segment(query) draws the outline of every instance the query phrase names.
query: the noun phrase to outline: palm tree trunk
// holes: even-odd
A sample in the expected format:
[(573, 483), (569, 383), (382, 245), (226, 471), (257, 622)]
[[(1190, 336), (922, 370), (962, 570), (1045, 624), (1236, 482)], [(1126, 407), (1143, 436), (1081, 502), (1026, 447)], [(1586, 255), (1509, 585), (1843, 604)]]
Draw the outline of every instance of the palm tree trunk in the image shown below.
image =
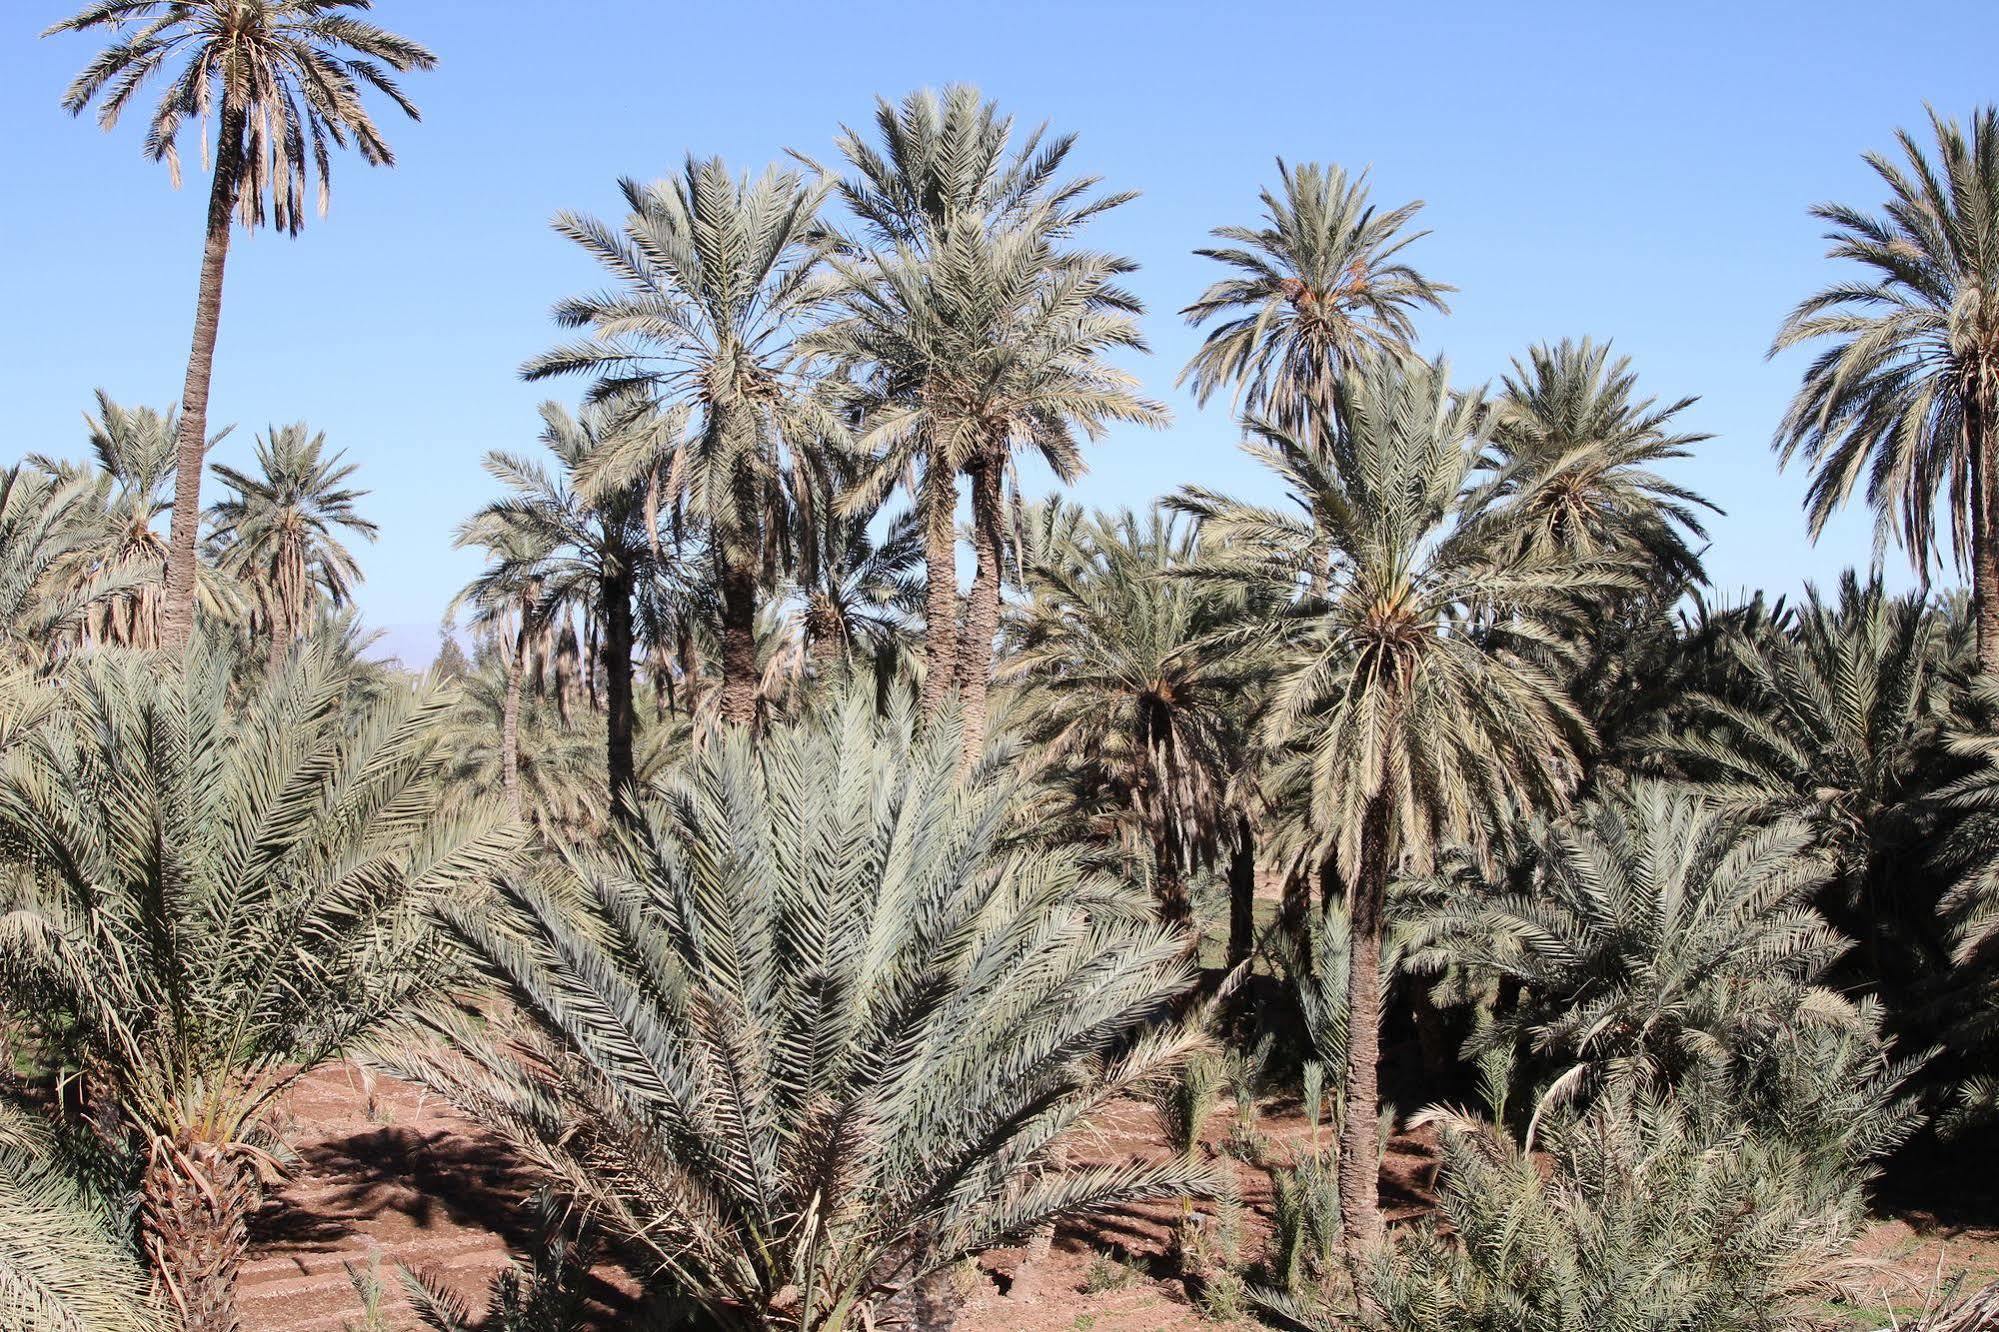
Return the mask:
[(634, 714), (633, 710), (632, 611), (632, 578), (628, 572), (605, 573), (600, 580), (603, 629), (603, 649), (606, 669), (605, 696), (607, 711), (607, 768), (613, 814), (629, 817), (636, 809), (636, 786), (633, 750)]
[(964, 766), (969, 767), (983, 749), (987, 725), (987, 705), (994, 645), (999, 625), (1000, 595), (1004, 559), (1002, 469), (998, 458), (984, 458), (972, 471), (972, 523), (976, 568), (968, 599), (964, 634), (959, 646), (959, 685), (964, 721), (962, 752)]
[(194, 626), (197, 575), (197, 546), (201, 517), (200, 486), (207, 441), (207, 414), (225, 274), (241, 165), (241, 144), (247, 119), (240, 108), (225, 98), (212, 179), (192, 341), (182, 396), (176, 451), (176, 476), (170, 526), (162, 638), (163, 648), (176, 653), (185, 646)]
[(519, 744), (520, 714), (529, 637), (528, 622), (524, 616), (516, 637), (513, 655), (508, 663), (502, 722), (502, 748), (503, 788), (511, 812), (518, 821), (524, 815), (520, 783)]
[(921, 692), (922, 713), (927, 721), (939, 717), (954, 687), (957, 669), (959, 600), (957, 586), (956, 541), (957, 488), (953, 471), (937, 456), (926, 460), (922, 499), (926, 570), (925, 641), (926, 670)]
[(719, 575), (718, 580), (721, 596), (722, 680), (718, 711), (726, 724), (750, 727), (756, 723), (758, 672), (756, 636), (756, 582), (745, 551), (739, 549), (723, 549), (718, 544)]
[(1389, 796), (1383, 791), (1369, 798), (1363, 817), (1358, 870), (1350, 889), (1349, 1031), (1338, 1178), (1342, 1226), (1349, 1259), (1358, 1281), (1359, 1265), (1378, 1251), (1383, 1235), (1378, 1196), (1379, 1158), (1378, 1128), (1379, 1102), (1377, 1074), (1380, 1034), (1380, 953), (1385, 921), (1385, 901), (1389, 867)]
[(1229, 934), (1226, 958), (1228, 969), (1233, 970), (1248, 960), (1253, 949), (1255, 928), (1256, 844), (1254, 829), (1248, 813), (1238, 813), (1236, 835), (1230, 858), (1228, 873), (1229, 897)]
[(210, 1143), (195, 1143), (183, 1146), (157, 1141), (142, 1177), (144, 1239), (148, 1255), (179, 1314), (182, 1332), (240, 1332), (236, 1306), (236, 1283), (248, 1246), (247, 1219), (255, 1203), (255, 1179), (249, 1168)]
[(1972, 523), (1972, 587), (1978, 669), (1985, 675), (1999, 674), (1999, 469), (1993, 457), (1994, 432), (1975, 391), (1968, 396), (1964, 411), (1964, 426), (1970, 447), (1974, 496)]

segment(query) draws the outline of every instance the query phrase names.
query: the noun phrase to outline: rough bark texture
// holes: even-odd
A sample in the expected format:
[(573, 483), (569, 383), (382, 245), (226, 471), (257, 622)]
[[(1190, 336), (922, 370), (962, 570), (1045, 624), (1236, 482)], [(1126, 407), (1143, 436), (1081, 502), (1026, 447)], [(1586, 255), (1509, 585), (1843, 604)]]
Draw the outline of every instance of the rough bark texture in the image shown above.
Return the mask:
[(632, 578), (627, 572), (608, 574), (601, 579), (607, 720), (607, 765), (613, 813), (626, 814), (632, 810), (636, 792), (633, 740), (634, 725), (632, 637)]
[(1254, 946), (1255, 923), (1256, 845), (1254, 829), (1248, 814), (1238, 814), (1236, 832), (1228, 869), (1229, 901), (1229, 932), (1226, 964), (1232, 969), (1247, 961)]
[(997, 459), (984, 459), (972, 471), (972, 528), (976, 567), (967, 602), (964, 632), (959, 645), (958, 683), (964, 719), (962, 751), (964, 765), (969, 767), (983, 749), (988, 720), (987, 705), (994, 645), (999, 625), (1001, 584), (1004, 560), (1002, 467)]
[(1993, 457), (1993, 431), (1974, 393), (1964, 409), (1964, 427), (1971, 456), (1974, 497), (1972, 520), (1972, 582), (1978, 666), (1983, 674), (1999, 673), (1999, 470)]
[(1383, 1235), (1378, 1196), (1379, 1155), (1378, 1130), (1379, 1102), (1377, 1075), (1380, 1033), (1380, 986), (1379, 965), (1389, 871), (1388, 798), (1380, 793), (1369, 800), (1364, 816), (1357, 871), (1351, 885), (1349, 907), (1352, 927), (1349, 978), (1349, 1033), (1338, 1180), (1343, 1233), (1350, 1261), (1358, 1265), (1379, 1250)]
[(815, 677), (823, 682), (838, 675), (846, 647), (840, 631), (839, 618), (823, 595), (814, 593), (805, 620), (808, 653)]
[(197, 578), (197, 545), (201, 518), (200, 485), (205, 458), (208, 406), (226, 267), (240, 174), (240, 150), (246, 119), (239, 108), (225, 103), (222, 113), (215, 168), (212, 179), (191, 349), (182, 393), (161, 633), (162, 647), (176, 652), (184, 647), (193, 629)]
[(757, 718), (756, 583), (744, 552), (739, 550), (722, 555), (720, 568), (722, 673), (719, 704), (720, 714), (726, 724), (752, 727)]
[(142, 1221), (147, 1251), (181, 1319), (182, 1332), (240, 1332), (235, 1300), (237, 1279), (248, 1247), (247, 1220), (256, 1203), (256, 1178), (245, 1165), (210, 1143), (180, 1144), (156, 1143), (142, 1180)]
[(511, 812), (516, 819), (523, 818), (523, 804), (520, 785), (519, 742), (519, 723), (529, 634), (527, 622), (525, 616), (516, 637), (513, 654), (508, 663), (502, 722), (502, 765), (503, 789)]
[(956, 560), (956, 483), (951, 470), (934, 458), (926, 463), (922, 500), (926, 567), (925, 644), (926, 669), (921, 694), (922, 715), (932, 720), (942, 712), (954, 688), (957, 669), (959, 603)]

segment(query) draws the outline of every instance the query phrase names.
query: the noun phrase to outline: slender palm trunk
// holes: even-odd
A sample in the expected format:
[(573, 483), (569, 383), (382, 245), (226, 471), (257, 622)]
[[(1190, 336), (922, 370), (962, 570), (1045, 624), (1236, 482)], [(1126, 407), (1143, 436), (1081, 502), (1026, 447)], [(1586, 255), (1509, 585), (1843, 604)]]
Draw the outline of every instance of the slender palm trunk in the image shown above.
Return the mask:
[(633, 705), (632, 616), (632, 574), (621, 569), (600, 578), (605, 666), (605, 696), (607, 708), (607, 768), (613, 813), (629, 817), (636, 808), (636, 785), (633, 749), (634, 717)]
[(1378, 1129), (1379, 1101), (1377, 1074), (1380, 1031), (1380, 953), (1385, 921), (1385, 899), (1390, 866), (1389, 797), (1385, 792), (1370, 797), (1364, 814), (1359, 860), (1350, 895), (1349, 1033), (1338, 1179), (1342, 1226), (1350, 1262), (1357, 1264), (1377, 1251), (1384, 1237), (1378, 1197), (1379, 1155)]
[(157, 1142), (141, 1179), (144, 1239), (148, 1255), (172, 1303), (179, 1312), (181, 1332), (239, 1332), (235, 1285), (248, 1248), (247, 1219), (255, 1204), (256, 1180), (247, 1166), (208, 1142), (179, 1145)]
[(1248, 813), (1238, 813), (1235, 839), (1231, 851), (1228, 873), (1229, 901), (1229, 934), (1226, 958), (1227, 966), (1232, 970), (1248, 960), (1253, 949), (1255, 928), (1256, 844), (1254, 828)]
[(988, 699), (994, 643), (999, 627), (1001, 582), (1004, 562), (1002, 467), (997, 457), (984, 458), (972, 471), (972, 526), (976, 566), (967, 604), (965, 628), (959, 647), (959, 686), (964, 719), (962, 743), (963, 765), (969, 768), (983, 748), (988, 722)]
[(1993, 456), (1995, 429), (1976, 391), (1967, 396), (1963, 419), (1971, 460), (1974, 495), (1972, 522), (1972, 586), (1978, 668), (1985, 675), (1999, 674), (1999, 466)]
[(928, 721), (940, 715), (954, 688), (957, 669), (959, 602), (956, 559), (956, 521), (957, 491), (954, 474), (941, 458), (933, 456), (926, 460), (922, 500), (926, 568), (925, 643), (926, 670), (921, 693), (922, 714)]
[(755, 725), (757, 715), (758, 671), (756, 643), (757, 590), (755, 576), (746, 552), (736, 543), (718, 541), (718, 580), (721, 598), (721, 638), (722, 676), (719, 710), (724, 723), (747, 727)]
[(503, 788), (511, 812), (517, 820), (523, 818), (523, 804), (520, 786), (519, 738), (521, 705), (530, 632), (527, 619), (524, 615), (516, 635), (514, 651), (508, 663), (502, 722), (502, 744)]
[(240, 176), (240, 148), (245, 128), (245, 115), (235, 104), (224, 102), (211, 187), (191, 349), (186, 372), (176, 448), (176, 476), (170, 526), (165, 597), (161, 637), (163, 648), (178, 653), (192, 634), (195, 611), (198, 536), (201, 517), (200, 486), (207, 439), (207, 414), (229, 245)]

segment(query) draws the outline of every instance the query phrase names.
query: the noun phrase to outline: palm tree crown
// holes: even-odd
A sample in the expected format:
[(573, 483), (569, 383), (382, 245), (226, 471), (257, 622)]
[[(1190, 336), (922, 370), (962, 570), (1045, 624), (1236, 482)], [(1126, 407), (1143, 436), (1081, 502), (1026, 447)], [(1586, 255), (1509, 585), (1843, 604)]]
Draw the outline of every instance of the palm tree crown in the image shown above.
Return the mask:
[(1879, 215), (1831, 202), (1812, 209), (1830, 227), (1831, 257), (1861, 265), (1864, 275), (1832, 285), (1801, 302), (1779, 329), (1771, 353), (1804, 343), (1828, 343), (1808, 367), (1775, 439), (1783, 463), (1800, 457), (1812, 470), (1806, 505), (1811, 531), (1816, 535), (1862, 484), (1877, 518), (1877, 541), (1898, 540), (1924, 575), (1935, 561), (1938, 500), (1947, 493), (1951, 548), (1960, 565), (1972, 564), (1982, 670), (1999, 671), (1999, 473), (1999, 140), (1999, 107), (1977, 110), (1968, 129), (1931, 111), (1934, 159), (1907, 130), (1897, 134), (1904, 162), (1873, 152), (1865, 157), (1891, 196)]
[(1180, 375), (1203, 404), (1221, 387), (1236, 385), (1242, 410), (1296, 431), (1309, 411), (1323, 416), (1330, 411), (1337, 384), (1370, 351), (1406, 351), (1414, 341), (1413, 313), (1423, 307), (1447, 312), (1443, 296), (1455, 288), (1432, 281), (1402, 258), (1402, 251), (1428, 233), (1406, 229), (1422, 207), (1420, 200), (1380, 213), (1371, 202), (1366, 174), (1351, 178), (1341, 167), (1307, 163), (1294, 169), (1279, 159), (1280, 191), (1263, 190), (1264, 227), (1221, 226), (1212, 234), (1225, 244), (1196, 252), (1233, 270), (1182, 312), (1194, 326), (1221, 320)]

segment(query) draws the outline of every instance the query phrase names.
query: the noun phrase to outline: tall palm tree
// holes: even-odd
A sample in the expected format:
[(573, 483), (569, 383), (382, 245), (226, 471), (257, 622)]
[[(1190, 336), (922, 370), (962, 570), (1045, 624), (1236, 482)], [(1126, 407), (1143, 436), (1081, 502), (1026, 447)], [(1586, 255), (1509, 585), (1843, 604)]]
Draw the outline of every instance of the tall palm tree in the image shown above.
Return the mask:
[(359, 468), (338, 451), (326, 453), (324, 432), (310, 433), (303, 423), (271, 428), (255, 440), (256, 474), (218, 463), (212, 470), (231, 492), (210, 510), (216, 566), (246, 587), (255, 606), (255, 617), (267, 637), (267, 656), (275, 663), (310, 626), (322, 601), (336, 608), (346, 605), (363, 574), (340, 534), (349, 533), (373, 542), (379, 529), (356, 511), (355, 504), (368, 493), (347, 484)]
[(906, 699), (883, 718), (871, 688), (858, 682), (808, 718), (751, 736), (725, 729), (602, 857), (574, 856), (553, 891), (528, 879), (506, 881), (500, 907), (449, 911), (449, 924), (526, 1019), (511, 1031), (438, 1021), (445, 1042), (405, 1041), (407, 1069), (512, 1139), (550, 1180), (725, 1328), (827, 1332), (878, 1326), (927, 1274), (1051, 1219), (1213, 1187), (1205, 1166), (1137, 1161), (1060, 1171), (1049, 1162), (1097, 1114), (1199, 1044), (1198, 1024), (1171, 1016), (1196, 979), (1177, 941), (1124, 885), (1092, 876), (1074, 850), (1011, 847), (1030, 777), (1016, 764), (971, 789), (954, 781), (960, 745), (950, 724), (917, 729)]
[(1196, 556), (1198, 536), (1191, 526), (1157, 510), (1143, 518), (1127, 512), (1097, 515), (1066, 546), (1027, 572), (1028, 595), (1009, 631), (1019, 642), (1002, 667), (1001, 678), (1027, 688), (1027, 728), (1086, 809), (1100, 809), (1128, 851), (1149, 864), (1161, 915), (1182, 927), (1192, 922), (1186, 876), (1241, 834), (1234, 817), (1249, 775), (1239, 768), (1247, 719), (1241, 704), (1266, 672), (1257, 653), (1213, 651), (1210, 641), (1244, 620), (1243, 607), (1231, 588), (1174, 576)]
[[(874, 492), (921, 472), (914, 497), (923, 527), (927, 576), (924, 711), (934, 718), (955, 686), (961, 696), (967, 757), (982, 746), (1004, 563), (1004, 496), (1017, 451), (1033, 451), (1065, 482), (1084, 470), (1077, 435), (1096, 440), (1110, 423), (1162, 424), (1166, 410), (1138, 393), (1136, 381), (1105, 358), (1120, 351), (1144, 349), (1135, 318), (1143, 307), (1120, 282), (1136, 266), (1125, 258), (1073, 248), (1071, 238), (1089, 220), (1134, 196), (1095, 193), (1096, 178), (1058, 179), (1075, 138), (1033, 131), (1016, 142), (1013, 121), (967, 85), (877, 104), (880, 150), (848, 128), (839, 145), (855, 174), (840, 185), (842, 197), (861, 225), (837, 265), (844, 287), (841, 314), (805, 345), (851, 377), (855, 407), (868, 424), (861, 444), (878, 455)], [(975, 575), (960, 630), (956, 566), (957, 477), (970, 475)], [(872, 502), (865, 487), (855, 502)]]
[(1712, 503), (1654, 471), (1659, 464), (1687, 457), (1692, 447), (1712, 436), (1676, 430), (1674, 419), (1697, 400), (1688, 396), (1665, 406), (1635, 397), (1636, 377), (1627, 358), (1611, 359), (1611, 346), (1586, 339), (1531, 347), (1524, 363), (1516, 358), (1494, 404), (1493, 438), (1500, 468), (1491, 484), (1516, 491), (1522, 538), (1551, 551), (1567, 551), (1591, 558), (1625, 557), (1650, 568), (1662, 587), (1673, 593), (1705, 579), (1695, 542), (1706, 539), (1700, 511), (1719, 512)]
[(1830, 226), (1830, 257), (1862, 265), (1863, 274), (1828, 287), (1800, 303), (1781, 326), (1770, 352), (1808, 343), (1828, 342), (1812, 362), (1774, 438), (1782, 463), (1800, 458), (1812, 469), (1805, 507), (1815, 536), (1865, 479), (1867, 502), (1876, 513), (1878, 539), (1899, 541), (1925, 577), (1936, 559), (1937, 511), (1947, 492), (1950, 546), (1960, 569), (1970, 564), (1980, 670), (1999, 673), (1999, 107), (1976, 110), (1968, 130), (1930, 110), (1936, 156), (1932, 158), (1908, 131), (1897, 131), (1904, 162), (1871, 152), (1865, 158), (1891, 195), (1878, 215), (1840, 204), (1819, 204), (1812, 213)]
[(0, 924), (0, 961), (15, 1019), (79, 1044), (101, 1075), (140, 1161), (144, 1244), (186, 1332), (236, 1332), (235, 1282), (247, 1244), (246, 1223), (279, 1144), (278, 1100), (287, 1089), (449, 974), (450, 964), (426, 922), (440, 897), (480, 885), (511, 858), (516, 838), (489, 814), (440, 819), (442, 756), (432, 734), (449, 701), (433, 690), (360, 690), (332, 644), (317, 641), (292, 654), (233, 704), (231, 654), (205, 636), (171, 660), (107, 650), (78, 662), (54, 719), (0, 765), (0, 842), (16, 849), (29, 872)]
[(1278, 160), (1279, 191), (1262, 190), (1263, 227), (1224, 226), (1211, 233), (1225, 244), (1195, 252), (1232, 270), (1181, 313), (1196, 327), (1220, 319), (1180, 375), (1203, 405), (1220, 388), (1234, 386), (1241, 411), (1298, 433), (1311, 415), (1326, 421), (1333, 410), (1338, 384), (1371, 351), (1407, 351), (1414, 341), (1413, 313), (1424, 307), (1447, 312), (1444, 295), (1456, 289), (1430, 280), (1408, 262), (1402, 252), (1428, 232), (1407, 230), (1422, 206), (1419, 200), (1379, 213), (1371, 202), (1366, 174), (1351, 178), (1341, 167), (1307, 163), (1294, 168)]
[(215, 125), (215, 142), (202, 145), (212, 173), (192, 344), (181, 402), (163, 628), (164, 646), (177, 650), (188, 640), (195, 611), (201, 474), (208, 442), (208, 403), (233, 218), (248, 230), (267, 224), (296, 237), (304, 224), (307, 183), (315, 181), (322, 215), (329, 202), (331, 146), (352, 147), (371, 165), (394, 165), (393, 153), (364, 102), (364, 89), (374, 89), (414, 121), (419, 111), (395, 83), (394, 74), (432, 69), (437, 61), (430, 50), (361, 19), (371, 0), (95, 0), (44, 33), (107, 31), (113, 40), (66, 89), (62, 105), (74, 116), (97, 104), (99, 126), (110, 131), (147, 82), (166, 71), (169, 84), (150, 118), (143, 150), (180, 184), (179, 134), (188, 118)]
[(1268, 714), (1272, 742), (1290, 745), (1309, 774), (1311, 832), (1328, 877), (1345, 885), (1353, 935), (1341, 1180), (1342, 1222), (1352, 1252), (1372, 1252), (1382, 1238), (1377, 1189), (1379, 965), (1388, 881), (1399, 865), (1421, 870), (1440, 843), (1483, 840), (1496, 810), (1562, 804), (1590, 729), (1546, 659), (1583, 597), (1622, 576), (1615, 566), (1535, 555), (1513, 539), (1505, 509), (1474, 506), (1488, 412), (1479, 395), (1454, 392), (1444, 365), (1385, 355), (1362, 360), (1333, 399), (1332, 430), (1302, 438), (1263, 422), (1246, 448), (1288, 491), (1290, 511), (1257, 507), (1194, 489), (1174, 501), (1204, 522), (1201, 572), (1261, 589), (1283, 608), (1278, 629), (1284, 657)]
[[(602, 479), (585, 491), (576, 478), (601, 453), (638, 447), (622, 442), (627, 432), (649, 437), (659, 428), (643, 403), (626, 394), (585, 405), (575, 416), (554, 402), (542, 404), (542, 441), (559, 469), (553, 474), (534, 460), (497, 451), (487, 454), (484, 467), (510, 492), (474, 514), (459, 528), (458, 545), (481, 545), (496, 556), (480, 584), (520, 588), (539, 583), (539, 619), (552, 620), (572, 607), (585, 607), (602, 627), (608, 792), (614, 809), (628, 809), (635, 790), (633, 664), (635, 598), (655, 596), (665, 571), (656, 560), (643, 483), (612, 485)], [(593, 674), (595, 664), (586, 659), (582, 670)]]
[[(816, 216), (828, 188), (772, 166), (755, 179), (732, 176), (722, 160), (689, 158), (678, 178), (649, 185), (620, 182), (629, 213), (619, 229), (583, 214), (561, 213), (554, 226), (613, 274), (612, 289), (560, 302), (554, 316), (562, 327), (590, 330), (589, 337), (533, 358), (522, 369), (529, 381), (573, 373), (602, 377), (596, 393), (622, 396), (644, 387), (692, 410), (693, 422), (679, 453), (670, 475), (697, 516), (708, 525), (722, 616), (722, 717), (744, 726), (755, 718), (755, 633), (760, 588), (771, 569), (791, 563), (792, 512), (811, 487), (788, 483), (797, 472), (811, 469), (811, 447), (837, 427), (791, 372), (791, 338), (824, 294), (814, 275), (827, 243)], [(622, 484), (626, 468), (649, 470), (664, 441), (626, 431), (628, 448), (598, 461)]]
[(470, 611), (472, 627), (500, 641), (506, 664), (501, 723), (501, 785), (510, 809), (516, 818), (525, 817), (520, 781), (520, 714), (529, 654), (545, 619), (544, 592), (547, 562), (555, 554), (548, 530), (521, 525), (486, 524), (462, 529), (454, 545), (485, 544), (488, 566), (458, 594), (447, 611), (447, 621), (454, 620), (461, 611)]

